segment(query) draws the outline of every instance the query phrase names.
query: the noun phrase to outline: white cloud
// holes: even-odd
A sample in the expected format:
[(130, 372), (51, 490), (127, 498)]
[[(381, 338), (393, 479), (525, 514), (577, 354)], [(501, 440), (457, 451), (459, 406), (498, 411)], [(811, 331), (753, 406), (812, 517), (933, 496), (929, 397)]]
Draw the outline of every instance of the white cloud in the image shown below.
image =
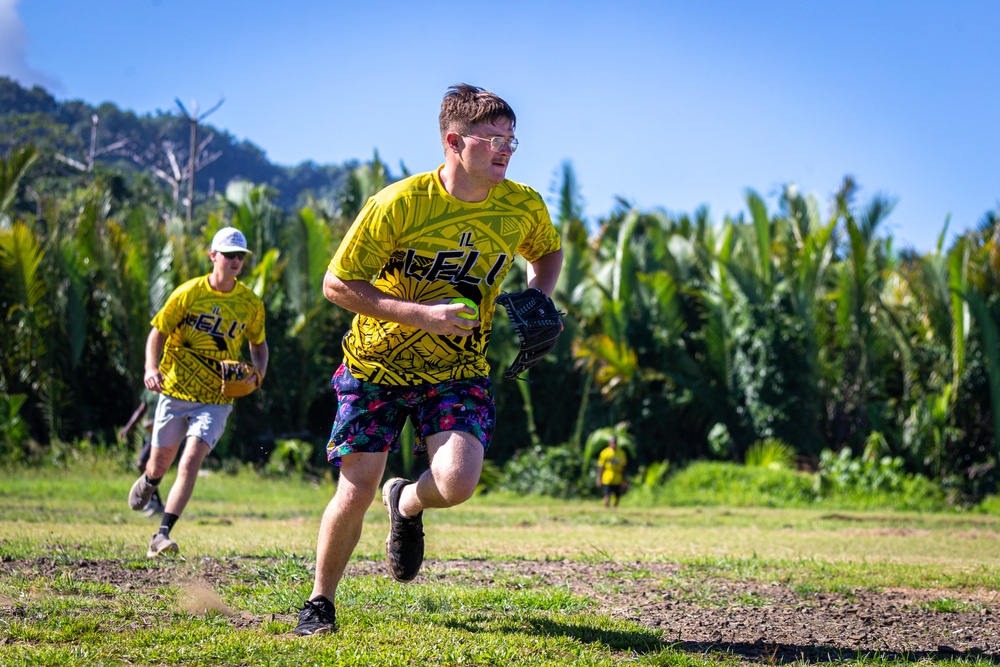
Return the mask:
[(59, 87), (55, 79), (29, 66), (27, 59), (27, 46), (28, 40), (26, 30), (17, 12), (17, 5), (20, 0), (0, 0), (0, 75), (7, 76), (17, 81), (23, 86), (40, 85), (51, 91)]

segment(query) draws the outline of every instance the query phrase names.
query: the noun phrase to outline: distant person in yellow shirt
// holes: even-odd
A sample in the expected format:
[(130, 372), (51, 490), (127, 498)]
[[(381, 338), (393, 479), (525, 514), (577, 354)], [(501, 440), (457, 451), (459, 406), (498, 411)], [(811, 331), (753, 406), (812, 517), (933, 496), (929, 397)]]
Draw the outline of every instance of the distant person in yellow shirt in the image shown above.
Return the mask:
[(620, 498), (624, 490), (625, 482), (624, 472), (627, 464), (627, 454), (618, 448), (616, 436), (611, 436), (607, 446), (599, 455), (598, 460), (597, 483), (598, 487), (603, 489), (604, 507), (618, 506)]
[(144, 385), (148, 390), (160, 394), (154, 414), (150, 458), (130, 491), (128, 505), (137, 512), (145, 508), (184, 444), (184, 450), (164, 510), (159, 531), (153, 535), (146, 556), (152, 558), (164, 554), (178, 554), (179, 546), (169, 535), (191, 497), (202, 463), (221, 438), (233, 406), (233, 399), (222, 395), (220, 361), (239, 358), (244, 341), (249, 343), (250, 357), (262, 380), (266, 372), (269, 356), (265, 335), (265, 308), (260, 298), (247, 286), (237, 279), (250, 252), (245, 235), (235, 228), (227, 227), (216, 232), (209, 253), (213, 268), (211, 273), (185, 282), (173, 291), (160, 311), (153, 317), (146, 345)]

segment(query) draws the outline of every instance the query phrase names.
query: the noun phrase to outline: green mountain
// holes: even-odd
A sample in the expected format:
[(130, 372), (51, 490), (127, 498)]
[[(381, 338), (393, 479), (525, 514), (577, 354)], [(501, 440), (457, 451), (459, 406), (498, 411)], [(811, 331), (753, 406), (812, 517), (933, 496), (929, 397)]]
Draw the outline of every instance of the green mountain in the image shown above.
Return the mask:
[[(0, 155), (7, 155), (12, 147), (31, 141), (43, 154), (59, 158), (49, 163), (66, 172), (85, 169), (91, 164), (120, 170), (126, 173), (142, 171), (151, 174), (170, 191), (177, 187), (181, 197), (186, 196), (187, 187), (183, 171), (189, 166), (191, 123), (179, 113), (159, 112), (140, 116), (109, 103), (93, 106), (82, 101), (58, 101), (42, 87), (24, 88), (8, 77), (0, 77)], [(348, 175), (357, 165), (356, 161), (341, 165), (322, 165), (309, 161), (288, 168), (269, 162), (263, 150), (251, 142), (237, 139), (227, 131), (198, 123), (199, 162), (194, 183), (199, 197), (222, 191), (232, 179), (242, 179), (271, 187), (277, 192), (275, 203), (286, 210), (299, 206), (310, 193), (319, 200), (336, 198), (343, 189)]]

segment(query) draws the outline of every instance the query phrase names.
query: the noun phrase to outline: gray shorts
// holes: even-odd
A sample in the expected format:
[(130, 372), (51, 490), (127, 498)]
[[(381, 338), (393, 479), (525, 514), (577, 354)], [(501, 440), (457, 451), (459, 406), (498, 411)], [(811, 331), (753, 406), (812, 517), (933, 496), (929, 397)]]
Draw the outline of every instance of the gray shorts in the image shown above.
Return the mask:
[(190, 436), (197, 437), (213, 448), (224, 433), (228, 417), (233, 408), (232, 404), (209, 404), (186, 401), (161, 394), (159, 398), (155, 412), (152, 437), (152, 447), (167, 447), (179, 445)]

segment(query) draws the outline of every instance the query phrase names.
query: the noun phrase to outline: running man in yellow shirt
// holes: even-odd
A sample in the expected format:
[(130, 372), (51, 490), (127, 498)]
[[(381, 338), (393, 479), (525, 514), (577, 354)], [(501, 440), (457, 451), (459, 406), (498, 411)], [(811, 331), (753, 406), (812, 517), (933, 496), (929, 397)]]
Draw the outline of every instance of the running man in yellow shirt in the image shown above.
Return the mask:
[[(357, 314), (343, 340), (344, 360), (331, 379), (339, 402), (326, 455), (340, 471), (336, 490), (324, 513), (319, 531), (314, 588), (301, 610), (295, 634), (313, 635), (336, 630), (334, 595), (362, 531), (365, 514), (381, 483), (389, 452), (399, 449), (399, 436), (407, 418), (414, 424), (418, 451), (427, 453), (429, 468), (416, 480), (392, 478), (382, 486), (382, 500), (391, 521), (385, 548), (391, 576), (401, 582), (417, 577), (424, 553), (422, 511), (450, 507), (466, 501), (474, 493), (495, 425), (495, 406), (486, 353), (500, 286), (519, 253), (527, 262), (527, 286), (552, 296), (562, 264), (561, 240), (541, 196), (534, 189), (506, 178), (507, 167), (518, 145), (513, 109), (496, 94), (464, 83), (449, 88), (442, 102), (438, 123), (445, 164), (390, 185), (370, 198), (336, 251), (322, 284), (326, 299)], [(458, 302), (458, 298), (473, 302), (477, 309)]]
[(129, 502), (131, 509), (138, 511), (146, 506), (184, 443), (184, 451), (178, 466), (177, 475), (166, 502), (159, 531), (152, 537), (146, 557), (178, 553), (179, 547), (169, 534), (191, 497), (201, 465), (222, 436), (234, 401), (222, 394), (220, 361), (239, 358), (244, 340), (248, 341), (251, 360), (262, 380), (268, 365), (268, 349), (265, 337), (265, 312), (261, 299), (237, 278), (249, 253), (244, 233), (227, 226), (214, 236), (209, 255), (214, 268), (210, 274), (187, 281), (172, 292), (163, 308), (153, 317), (146, 345), (144, 386), (160, 395), (154, 415), (150, 458), (130, 491)]

